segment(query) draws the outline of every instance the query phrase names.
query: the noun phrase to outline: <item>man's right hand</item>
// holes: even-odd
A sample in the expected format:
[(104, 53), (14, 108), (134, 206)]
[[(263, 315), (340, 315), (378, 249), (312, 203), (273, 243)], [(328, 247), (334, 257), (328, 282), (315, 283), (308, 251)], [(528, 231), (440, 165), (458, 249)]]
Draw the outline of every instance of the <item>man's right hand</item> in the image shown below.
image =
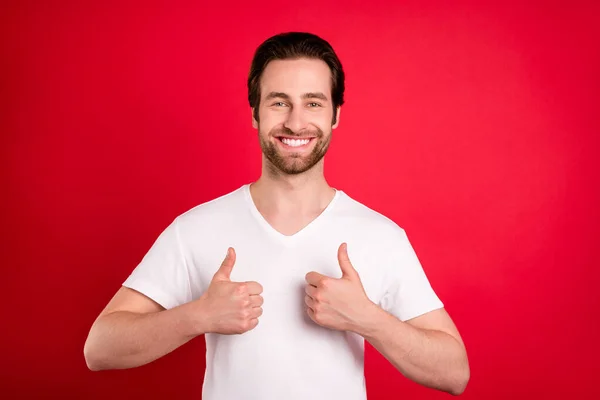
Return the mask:
[(230, 275), (234, 266), (236, 258), (235, 250), (230, 247), (225, 258), (220, 267), (216, 272), (208, 288), (198, 300), (204, 311), (201, 316), (204, 320), (206, 333), (235, 334), (240, 334), (250, 330), (257, 326), (259, 317), (262, 313), (263, 299), (261, 295), (263, 288), (259, 283), (253, 281), (245, 282), (231, 282)]

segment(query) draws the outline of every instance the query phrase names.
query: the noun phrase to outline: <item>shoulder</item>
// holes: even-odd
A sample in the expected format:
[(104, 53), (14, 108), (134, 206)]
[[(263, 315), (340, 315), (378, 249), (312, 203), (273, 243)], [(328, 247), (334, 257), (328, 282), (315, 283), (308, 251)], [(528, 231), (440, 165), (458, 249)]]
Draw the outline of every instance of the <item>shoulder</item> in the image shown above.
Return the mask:
[(211, 200), (201, 203), (175, 217), (175, 222), (181, 230), (190, 227), (198, 227), (198, 225), (207, 226), (213, 225), (216, 223), (225, 223), (236, 218), (237, 215), (243, 207), (245, 192), (244, 194), (245, 185)]
[(349, 224), (349, 227), (354, 227), (370, 235), (373, 235), (379, 239), (384, 238), (389, 239), (389, 242), (404, 238), (406, 234), (403, 228), (392, 219), (355, 199), (346, 193), (340, 192), (339, 207), (337, 207), (337, 218), (344, 220)]

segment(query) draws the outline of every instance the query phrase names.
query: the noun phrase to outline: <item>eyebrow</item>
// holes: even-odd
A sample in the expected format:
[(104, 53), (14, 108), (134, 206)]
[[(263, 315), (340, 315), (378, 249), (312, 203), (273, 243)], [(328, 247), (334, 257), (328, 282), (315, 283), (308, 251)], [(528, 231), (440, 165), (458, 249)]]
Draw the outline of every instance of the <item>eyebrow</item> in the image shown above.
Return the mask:
[[(302, 94), (301, 98), (304, 99), (319, 99), (324, 101), (328, 100), (327, 96), (321, 92), (310, 92)], [(265, 98), (265, 100), (275, 99), (276, 98), (280, 98), (288, 100), (291, 98), (288, 94), (281, 92), (270, 92)]]

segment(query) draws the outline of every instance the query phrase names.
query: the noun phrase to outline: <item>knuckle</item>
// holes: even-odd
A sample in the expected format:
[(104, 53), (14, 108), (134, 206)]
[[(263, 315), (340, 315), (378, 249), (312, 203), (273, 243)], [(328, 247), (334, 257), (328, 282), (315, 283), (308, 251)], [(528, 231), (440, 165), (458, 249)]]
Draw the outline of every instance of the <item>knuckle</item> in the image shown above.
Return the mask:
[(322, 292), (321, 292), (317, 290), (312, 293), (310, 297), (312, 297), (312, 298), (315, 302), (319, 303), (323, 301), (323, 296)]
[(256, 318), (251, 320), (250, 320), (248, 324), (248, 330), (250, 330), (254, 328), (258, 325), (258, 319)]
[(239, 294), (245, 294), (247, 291), (247, 284), (245, 283), (239, 283), (236, 288), (236, 292)]
[(315, 315), (323, 316), (322, 315), (322, 306), (318, 304), (314, 304), (313, 308)]
[(315, 310), (314, 313), (314, 319), (317, 323), (321, 323), (320, 324), (324, 322), (324, 318), (323, 315)]
[(244, 332), (252, 329), (257, 325), (258, 321), (255, 317), (254, 319), (250, 319), (245, 321), (241, 324), (241, 327)]
[(242, 333), (250, 329), (249, 322), (250, 321), (244, 321), (240, 323), (239, 327), (240, 333)]

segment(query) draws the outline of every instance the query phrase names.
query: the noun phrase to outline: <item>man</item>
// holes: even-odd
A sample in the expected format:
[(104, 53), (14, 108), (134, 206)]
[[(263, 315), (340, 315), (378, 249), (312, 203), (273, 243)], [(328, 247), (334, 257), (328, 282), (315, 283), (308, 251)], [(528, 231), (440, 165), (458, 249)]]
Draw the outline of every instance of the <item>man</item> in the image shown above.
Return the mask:
[(170, 352), (199, 335), (205, 334), (207, 349), (203, 396), (204, 400), (251, 399), (366, 399), (363, 360), (365, 338), (405, 376), (423, 385), (457, 395), (463, 392), (470, 376), (466, 350), (457, 329), (434, 292), (404, 232), (397, 224), (328, 185), (323, 175), (323, 161), (333, 130), (339, 125), (344, 89), (344, 73), (336, 54), (327, 42), (312, 34), (295, 32), (273, 36), (258, 48), (253, 59), (248, 84), (253, 126), (257, 129), (263, 156), (262, 174), (257, 181), (181, 214), (165, 229), (92, 326), (84, 350), (86, 361), (91, 370), (129, 368), (146, 364)]

